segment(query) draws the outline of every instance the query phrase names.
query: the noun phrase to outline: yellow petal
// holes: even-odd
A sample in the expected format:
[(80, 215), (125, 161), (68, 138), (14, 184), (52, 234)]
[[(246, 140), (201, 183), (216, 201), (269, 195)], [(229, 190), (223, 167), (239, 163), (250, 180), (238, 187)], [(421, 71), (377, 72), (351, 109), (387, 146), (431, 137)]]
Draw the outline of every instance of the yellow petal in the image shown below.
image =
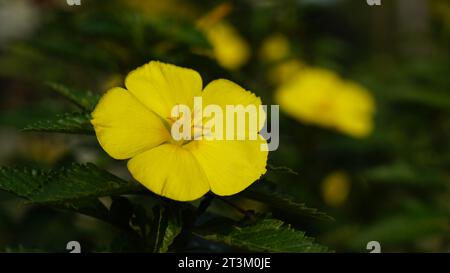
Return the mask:
[[(226, 105), (241, 105), (245, 107), (250, 105), (254, 105), (257, 110), (257, 124), (256, 129), (258, 132), (263, 128), (266, 117), (266, 113), (264, 111), (260, 112), (259, 107), (261, 104), (261, 99), (251, 92), (246, 90), (237, 84), (231, 81), (223, 79), (219, 79), (211, 82), (206, 86), (202, 94), (203, 104), (204, 109), (208, 105), (217, 105), (221, 107), (223, 111), (225, 118), (226, 114)], [(249, 120), (247, 115), (246, 123), (248, 124)], [(235, 118), (240, 118), (237, 114)]]
[(270, 36), (264, 40), (260, 50), (260, 55), (262, 59), (269, 62), (273, 62), (282, 60), (290, 55), (290, 46), (289, 41), (286, 36), (280, 33), (277, 33)]
[(98, 141), (104, 150), (112, 157), (116, 159), (127, 159), (141, 152), (151, 148), (169, 139), (170, 135), (159, 118), (139, 103), (129, 92), (122, 88), (113, 88), (106, 93), (99, 102), (92, 114), (92, 118), (91, 122), (94, 127)]
[(136, 69), (128, 74), (125, 81), (126, 88), (143, 104), (149, 109), (153, 111), (163, 118), (169, 118), (174, 105), (181, 104), (192, 107), (193, 103), (193, 96), (201, 96), (202, 84), (202, 80), (199, 74), (195, 71), (191, 69), (179, 67), (174, 65), (162, 63), (157, 61), (151, 61), (151, 62)]
[(174, 200), (183, 201), (191, 201), (199, 198), (205, 194), (209, 189), (209, 187), (206, 176), (191, 152), (178, 145), (170, 144), (164, 144), (133, 157), (128, 163), (128, 168), (134, 178), (154, 193), (167, 197)]
[(344, 82), (338, 102), (337, 101), (339, 111), (336, 116), (339, 121), (336, 128), (354, 137), (359, 138), (368, 136), (373, 130), (373, 117), (375, 110), (375, 103), (373, 98), (365, 88), (355, 83), (349, 82)]
[(335, 171), (328, 175), (322, 182), (321, 186), (322, 196), (326, 203), (331, 206), (338, 206), (343, 204), (347, 199), (349, 195), (350, 191), (350, 180), (346, 173), (341, 171)]
[(354, 137), (364, 137), (370, 134), (373, 129), (373, 116), (375, 109), (375, 104), (373, 99), (369, 92), (362, 86), (356, 83), (343, 80), (335, 74), (330, 71), (312, 68), (308, 68), (299, 72), (287, 82), (283, 84), (278, 90), (275, 97), (282, 110), (300, 120), (307, 123), (312, 123), (326, 127), (335, 129)]
[(202, 94), (204, 104), (216, 104), (224, 108), (227, 105), (236, 105), (240, 104), (245, 105), (254, 104), (258, 106), (261, 105), (261, 99), (251, 92), (246, 90), (237, 84), (231, 81), (224, 79), (219, 79), (211, 82), (206, 86)]
[(335, 90), (340, 84), (339, 78), (334, 74), (329, 71), (321, 69), (304, 69), (291, 78), (288, 82), (284, 83), (277, 91), (275, 98), (281, 109), (287, 113), (305, 122), (318, 124), (327, 127), (332, 127), (336, 118), (336, 109), (335, 102), (338, 94)]
[(206, 140), (198, 141), (193, 141), (184, 146), (190, 150), (195, 157), (202, 168), (208, 179), (212, 192), (218, 195), (224, 196), (236, 194), (249, 186), (263, 175), (266, 171), (266, 166), (268, 153), (267, 148), (262, 152), (261, 145), (267, 146), (266, 141), (260, 136), (259, 140), (227, 141), (210, 141)]
[(220, 65), (225, 68), (232, 70), (238, 69), (244, 65), (248, 60), (250, 56), (250, 51), (248, 43), (242, 38), (234, 27), (226, 22), (220, 22), (213, 25), (205, 27), (205, 30), (207, 38), (213, 47), (214, 55)]
[(274, 84), (279, 85), (289, 81), (292, 77), (294, 77), (297, 73), (303, 69), (305, 65), (300, 61), (296, 59), (294, 59), (290, 60), (284, 61), (274, 66), (269, 70), (268, 77), (270, 82)]

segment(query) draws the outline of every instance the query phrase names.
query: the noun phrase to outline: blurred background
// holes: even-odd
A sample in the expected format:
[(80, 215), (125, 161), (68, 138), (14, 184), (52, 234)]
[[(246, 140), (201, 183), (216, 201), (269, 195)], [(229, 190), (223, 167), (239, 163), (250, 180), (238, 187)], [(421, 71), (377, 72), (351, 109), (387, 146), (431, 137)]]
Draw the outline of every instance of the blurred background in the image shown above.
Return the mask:
[[(94, 162), (124, 177), (128, 176), (124, 162), (113, 161), (100, 148), (95, 138), (90, 136), (26, 133), (19, 130), (36, 121), (76, 109), (51, 90), (46, 83), (55, 82), (100, 94), (115, 86), (120, 86), (129, 71), (151, 60), (158, 60), (196, 69), (202, 76), (204, 84), (216, 78), (229, 78), (260, 96), (264, 104), (280, 104), (280, 147), (269, 155), (269, 164), (291, 168), (298, 174), (278, 172), (267, 178), (300, 201), (326, 212), (335, 218), (334, 222), (299, 222), (298, 226), (337, 252), (367, 252), (366, 243), (375, 240), (381, 242), (382, 252), (450, 252), (450, 2), (446, 0), (381, 0), (381, 6), (371, 6), (361, 0), (265, 0), (220, 1), (210, 0), (119, 1), (81, 0), (79, 5), (70, 6), (65, 0), (0, 0), (0, 165), (51, 168), (74, 162)], [(62, 252), (68, 240), (84, 241), (84, 250), (103, 251), (118, 232), (106, 224), (85, 216), (25, 204), (23, 200), (0, 191), (0, 251), (40, 250)], [(261, 207), (238, 199), (242, 206)]]

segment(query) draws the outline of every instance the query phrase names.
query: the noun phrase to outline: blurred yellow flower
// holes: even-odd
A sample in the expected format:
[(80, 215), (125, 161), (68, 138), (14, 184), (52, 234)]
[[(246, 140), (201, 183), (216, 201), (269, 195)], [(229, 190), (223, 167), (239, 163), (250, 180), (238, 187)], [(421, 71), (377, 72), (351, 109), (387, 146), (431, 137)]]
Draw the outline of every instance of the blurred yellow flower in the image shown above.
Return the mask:
[(295, 75), (303, 68), (304, 68), (304, 65), (300, 60), (296, 59), (289, 59), (291, 60), (284, 61), (274, 66), (269, 70), (268, 75), (269, 81), (274, 84), (278, 85), (288, 81), (290, 79)]
[(210, 43), (212, 47), (211, 51), (205, 51), (197, 49), (192, 49), (196, 52), (207, 55), (215, 59), (223, 67), (230, 70), (236, 70), (246, 64), (250, 57), (250, 48), (247, 42), (231, 24), (224, 19), (232, 11), (232, 6), (229, 2), (225, 2), (214, 8), (205, 15), (198, 19), (199, 12), (195, 7), (184, 1), (176, 0), (163, 0), (165, 1), (156, 0), (148, 1), (134, 0), (124, 1), (129, 7), (136, 9), (145, 14), (152, 16), (157, 16), (166, 15), (175, 16), (195, 21), (197, 26), (198, 30), (202, 32)]
[(210, 11), (208, 13), (198, 20), (197, 25), (200, 30), (206, 35), (206, 37), (212, 46), (212, 55), (222, 67), (231, 70), (236, 70), (246, 64), (250, 57), (250, 48), (247, 42), (238, 32), (233, 26), (224, 19), (232, 10), (232, 4), (226, 2), (219, 5)]
[(230, 195), (240, 192), (257, 180), (266, 170), (268, 152), (260, 149), (261, 145), (268, 145), (261, 136), (256, 140), (213, 140), (205, 139), (186, 142), (176, 141), (172, 136), (168, 125), (173, 124), (172, 109), (179, 104), (192, 107), (194, 98), (201, 96), (205, 105), (216, 105), (224, 109), (228, 105), (254, 105), (258, 108), (261, 103), (260, 98), (231, 81), (221, 79), (210, 82), (202, 91), (202, 80), (199, 74), (193, 70), (153, 61), (129, 73), (125, 80), (126, 89), (117, 87), (110, 89), (101, 99), (92, 114), (92, 122), (98, 140), (103, 149), (114, 159), (130, 159), (127, 166), (133, 177), (154, 193), (179, 201), (188, 201), (198, 199), (210, 190), (219, 195)]
[(277, 33), (270, 36), (264, 40), (260, 50), (260, 56), (264, 61), (271, 62), (279, 61), (289, 57), (290, 53), (290, 45), (288, 39), (282, 34)]
[(69, 147), (63, 138), (55, 137), (50, 138), (41, 136), (29, 136), (26, 140), (22, 142), (19, 148), (24, 157), (33, 161), (43, 163), (51, 166), (66, 155), (69, 151)]
[(233, 70), (239, 69), (241, 67), (247, 62), (250, 56), (250, 48), (246, 41), (244, 40), (233, 26), (227, 22), (222, 21), (201, 29), (205, 32), (207, 38), (211, 44), (213, 49), (213, 55), (221, 66), (228, 69)]
[(322, 196), (326, 204), (333, 207), (342, 205), (347, 199), (350, 191), (350, 182), (349, 178), (345, 172), (339, 171), (335, 171), (328, 175), (322, 182), (321, 186), (321, 190)]
[(352, 82), (344, 80), (331, 71), (315, 68), (305, 68), (296, 73), (292, 78), (281, 85), (276, 92), (275, 98), (282, 110), (303, 122), (314, 124), (329, 128), (333, 128), (341, 132), (357, 138), (364, 137), (370, 134), (373, 129), (373, 117), (375, 109), (374, 99), (368, 91), (362, 86)]

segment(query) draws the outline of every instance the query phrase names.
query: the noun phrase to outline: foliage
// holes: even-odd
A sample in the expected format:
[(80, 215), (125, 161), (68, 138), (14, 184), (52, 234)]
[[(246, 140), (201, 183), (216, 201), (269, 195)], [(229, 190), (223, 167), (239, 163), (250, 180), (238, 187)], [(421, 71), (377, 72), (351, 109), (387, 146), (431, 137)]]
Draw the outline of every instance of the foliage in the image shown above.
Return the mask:
[(264, 252), (292, 252), (296, 253), (303, 252), (312, 252), (317, 253), (329, 251), (326, 247), (314, 243), (313, 239), (306, 237), (304, 233), (291, 228), (289, 225), (285, 225), (282, 221), (275, 219), (259, 219), (257, 222), (251, 225), (243, 226), (233, 226), (231, 230), (219, 232), (211, 234), (200, 235), (206, 239), (222, 243), (232, 247), (247, 251)]
[[(156, 4), (150, 8), (136, 7), (123, 0), (113, 0), (106, 5), (101, 1), (84, 1), (80, 7), (68, 7), (44, 1), (33, 1), (45, 15), (34, 28), (6, 42), (0, 37), (0, 79), (3, 88), (0, 99), (0, 193), (0, 252), (29, 252), (64, 251), (67, 240), (80, 240), (84, 251), (101, 252), (175, 252), (198, 251), (303, 252), (355, 251), (364, 252), (367, 241), (379, 240), (383, 251), (447, 251), (450, 244), (449, 172), (450, 168), (450, 105), (448, 67), (449, 32), (443, 11), (428, 14), (429, 27), (425, 35), (410, 33), (400, 20), (390, 18), (399, 13), (393, 1), (375, 9), (354, 1), (271, 1), (232, 1), (226, 5), (221, 1), (176, 1), (141, 1)], [(102, 93), (114, 86), (123, 85), (123, 78), (131, 70), (151, 60), (159, 60), (196, 69), (202, 76), (204, 85), (216, 78), (230, 78), (260, 96), (264, 104), (272, 104), (278, 85), (272, 81), (274, 69), (285, 62), (327, 69), (368, 89), (374, 98), (376, 107), (373, 133), (365, 139), (353, 139), (330, 129), (292, 119), (282, 113), (280, 117), (280, 148), (270, 154), (270, 161), (279, 167), (268, 166), (267, 174), (247, 189), (233, 197), (220, 197), (209, 194), (197, 202), (180, 203), (157, 196), (134, 181), (125, 170), (126, 162), (111, 159), (98, 146), (90, 120), (92, 111)], [(199, 20), (212, 15), (213, 20), (226, 21), (251, 48), (251, 58), (240, 69), (228, 70), (214, 56), (213, 46), (199, 26)], [(325, 201), (323, 179), (334, 171), (345, 172), (350, 179), (347, 184), (349, 194), (341, 205), (331, 206)], [(284, 55), (278, 60), (268, 59), (259, 51), (266, 38), (274, 35), (285, 38)], [(63, 151), (49, 161), (50, 149)]]
[[(4, 167), (0, 168), (0, 188), (24, 198), (35, 204), (44, 204), (89, 215), (107, 221), (117, 224), (117, 220), (112, 219), (111, 215), (116, 209), (114, 205), (118, 200), (127, 200), (122, 202), (129, 203), (128, 199), (117, 199), (107, 212), (102, 204), (98, 202), (98, 198), (108, 196), (115, 196), (146, 193), (144, 189), (135, 182), (124, 180), (90, 163), (85, 165), (77, 164), (57, 169), (45, 170), (24, 168), (20, 169)], [(227, 235), (211, 234), (203, 237), (213, 241), (227, 243), (237, 247), (244, 247), (251, 251), (262, 251), (283, 252), (287, 251), (310, 252), (318, 252), (327, 251), (324, 247), (314, 244), (312, 239), (305, 237), (304, 232), (296, 231), (288, 226), (282, 228), (283, 222), (273, 219), (265, 219), (260, 223), (246, 227), (238, 232), (233, 232)], [(142, 215), (145, 219), (136, 219), (140, 225), (140, 234), (148, 245), (143, 246), (144, 250), (155, 252), (167, 252), (175, 239), (180, 233), (182, 229), (181, 212), (169, 206), (155, 205), (152, 210), (153, 217), (149, 219)], [(47, 120), (26, 127), (24, 131), (32, 131), (94, 134), (89, 122), (89, 113), (67, 113), (55, 121)], [(251, 189), (242, 196), (267, 203), (275, 208), (283, 210), (298, 216), (304, 216), (330, 220), (329, 216), (314, 209), (308, 208), (303, 204), (296, 203), (275, 193), (270, 193), (261, 189)], [(75, 92), (63, 85), (53, 85), (52, 88), (78, 106), (88, 111), (91, 106), (92, 92)], [(278, 240), (266, 245), (268, 239), (263, 236), (272, 236), (279, 233)], [(130, 228), (126, 220), (120, 226)], [(255, 238), (248, 237), (248, 233), (253, 233)], [(286, 240), (290, 242), (293, 246), (285, 245)], [(250, 240), (241, 242), (241, 237)]]

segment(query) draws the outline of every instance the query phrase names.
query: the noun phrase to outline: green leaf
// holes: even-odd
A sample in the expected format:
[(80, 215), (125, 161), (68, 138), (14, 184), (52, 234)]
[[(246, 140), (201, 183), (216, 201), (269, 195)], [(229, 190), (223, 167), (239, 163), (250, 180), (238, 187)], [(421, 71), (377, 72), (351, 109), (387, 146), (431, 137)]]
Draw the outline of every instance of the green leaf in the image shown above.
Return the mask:
[(72, 200), (76, 199), (97, 197), (125, 194), (141, 189), (136, 183), (126, 181), (108, 172), (97, 167), (93, 164), (88, 164), (84, 165), (78, 164), (74, 164), (70, 167), (61, 169), (54, 173), (46, 185), (42, 187), (40, 191), (32, 195), (32, 201), (41, 203), (48, 202), (59, 202), (63, 200)]
[(23, 198), (28, 198), (32, 195), (44, 185), (47, 179), (50, 174), (50, 171), (32, 169), (26, 168), (22, 168), (18, 169), (5, 167), (0, 167), (0, 189), (14, 194), (19, 196)]
[(65, 202), (56, 204), (53, 204), (53, 207), (59, 209), (78, 213), (93, 217), (102, 220), (106, 222), (112, 222), (110, 218), (109, 212), (107, 208), (101, 203), (99, 199), (80, 199), (82, 200), (77, 200), (69, 202)]
[(330, 221), (334, 221), (334, 218), (319, 210), (315, 208), (307, 207), (304, 203), (300, 203), (293, 201), (291, 197), (284, 195), (273, 190), (268, 189), (267, 187), (259, 186), (255, 185), (240, 193), (240, 196), (258, 201), (263, 203), (274, 209), (293, 216), (296, 217), (306, 217), (321, 220)]
[(45, 171), (30, 169), (17, 169), (4, 167), (0, 168), (0, 188), (25, 198), (34, 203), (63, 203), (81, 199), (102, 197), (103, 196), (118, 195), (137, 192), (143, 189), (137, 183), (125, 181), (116, 176), (89, 163), (84, 165), (80, 164), (74, 164), (67, 168), (63, 168), (49, 171)]
[(169, 247), (173, 242), (176, 237), (180, 234), (182, 228), (181, 221), (181, 216), (178, 210), (177, 211), (169, 207), (155, 206), (153, 210), (154, 219), (151, 228), (150, 233), (150, 237), (152, 249), (153, 252), (164, 253), (168, 251)]
[(294, 229), (280, 220), (267, 218), (258, 220), (254, 225), (234, 226), (224, 230), (223, 226), (219, 228), (217, 232), (210, 231), (206, 234), (197, 234), (205, 239), (224, 244), (230, 247), (255, 252), (294, 252), (310, 252), (314, 253), (319, 252), (329, 252), (328, 248), (314, 242), (314, 239), (306, 236), (304, 232)]
[(94, 130), (90, 121), (90, 114), (86, 113), (66, 113), (62, 115), (59, 115), (54, 119), (39, 121), (27, 126), (22, 130), (26, 131), (45, 132), (65, 133), (76, 134), (94, 134)]
[(73, 88), (65, 86), (61, 84), (52, 82), (48, 82), (47, 85), (55, 91), (66, 98), (73, 103), (79, 107), (83, 110), (88, 112), (92, 111), (95, 107), (100, 98), (100, 94), (95, 94), (91, 91), (83, 91)]
[[(21, 169), (16, 169), (1, 167), (0, 170), (0, 190), (4, 190), (36, 203), (35, 196), (48, 183), (49, 177), (54, 176), (52, 171), (39, 170), (23, 168)], [(61, 202), (57, 204), (53, 204), (55, 208), (72, 211), (94, 217), (105, 221), (109, 221), (108, 210), (98, 199), (84, 199), (82, 200), (78, 200), (66, 202)]]
[(176, 212), (173, 212), (167, 216), (168, 218), (168, 224), (165, 231), (162, 242), (159, 249), (159, 252), (163, 253), (167, 252), (177, 236), (180, 234), (182, 229), (181, 218), (180, 214)]

